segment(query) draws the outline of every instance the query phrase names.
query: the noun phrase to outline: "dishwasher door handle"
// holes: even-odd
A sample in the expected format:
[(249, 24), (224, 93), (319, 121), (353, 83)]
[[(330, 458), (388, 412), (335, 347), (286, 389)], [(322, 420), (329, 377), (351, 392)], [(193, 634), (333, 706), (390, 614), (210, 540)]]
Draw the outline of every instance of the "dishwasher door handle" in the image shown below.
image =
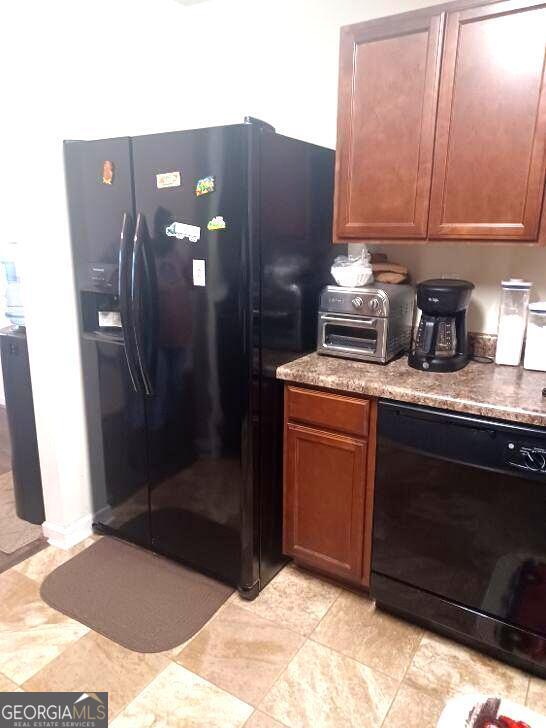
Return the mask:
[(436, 415), (427, 415), (427, 413), (408, 412), (401, 410), (398, 412), (399, 416), (409, 419), (420, 420), (432, 424), (439, 425), (437, 424), (453, 427), (461, 427), (461, 428), (477, 430), (488, 433), (492, 438), (496, 437), (497, 432), (493, 428), (481, 425), (478, 421), (473, 420), (469, 421), (453, 418), (451, 414), (447, 415), (442, 414)]

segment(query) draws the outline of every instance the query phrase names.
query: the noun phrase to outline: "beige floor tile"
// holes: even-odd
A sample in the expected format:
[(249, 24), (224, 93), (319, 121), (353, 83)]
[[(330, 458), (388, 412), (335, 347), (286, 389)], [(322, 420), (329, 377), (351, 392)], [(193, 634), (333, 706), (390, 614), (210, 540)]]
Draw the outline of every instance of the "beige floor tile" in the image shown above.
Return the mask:
[(167, 656), (171, 659), (175, 661), (183, 649), (185, 648), (200, 635), (203, 630), (207, 628), (211, 621), (217, 618), (223, 611), (229, 607), (232, 602), (232, 594), (224, 603), (223, 602), (214, 614), (196, 633), (192, 635), (185, 641), (170, 650), (160, 653)]
[(527, 699), (527, 706), (531, 709), (539, 713), (546, 715), (546, 680), (543, 680), (537, 677), (531, 677)]
[(177, 664), (171, 663), (152, 682), (111, 724), (111, 728), (200, 728), (236, 728), (243, 725), (252, 713), (252, 707)]
[(33, 524), (19, 518), (16, 512), (14, 490), (12, 475), (11, 471), (0, 474), (0, 551), (10, 554), (42, 537), (42, 530), (41, 526)]
[(261, 703), (260, 709), (288, 726), (295, 728), (338, 728), (342, 726), (354, 726), (370, 728), (380, 726), (389, 708), (398, 686), (398, 682), (351, 659), (309, 640), (292, 661), (286, 670)]
[(427, 633), (423, 638), (406, 676), (406, 683), (433, 696), (444, 700), (455, 693), (482, 692), (488, 694), (496, 693), (516, 702), (524, 703), (527, 691), (529, 679), (524, 673), (496, 660), (469, 649), (458, 643)]
[(355, 641), (356, 634), (369, 620), (375, 609), (375, 603), (365, 595), (357, 594), (347, 590), (343, 590), (331, 608), (311, 635), (312, 639), (343, 653), (352, 656), (356, 648)]
[(2, 598), (0, 605), (0, 671), (14, 682), (21, 684), (35, 674), (56, 657), (70, 644), (77, 640), (90, 630), (87, 627), (65, 616), (46, 605), (39, 596), (39, 585), (34, 581), (12, 569), (0, 575), (0, 591)]
[(260, 711), (255, 711), (244, 725), (244, 728), (283, 728), (283, 724), (280, 723), (274, 719), (264, 713)]
[(383, 728), (426, 728), (435, 728), (444, 706), (444, 702), (417, 690), (403, 683), (400, 688), (383, 724)]
[(358, 636), (359, 645), (354, 658), (374, 669), (380, 670), (399, 680), (403, 678), (423, 635), (423, 631), (412, 624), (394, 617), (379, 610), (375, 610), (370, 619), (369, 623), (363, 627), (362, 631)]
[(15, 570), (36, 581), (41, 583), (46, 576), (58, 567), (89, 546), (94, 542), (94, 537), (89, 537), (88, 539), (68, 550), (58, 548), (53, 546), (49, 546), (41, 551), (15, 566)]
[(177, 662), (251, 705), (257, 705), (303, 643), (304, 637), (231, 603), (207, 625), (179, 654)]
[(253, 613), (276, 622), (305, 636), (309, 635), (326, 613), (340, 593), (340, 588), (318, 578), (293, 566), (289, 565), (282, 570), (254, 601), (248, 602), (239, 598), (235, 603)]
[(381, 671), (399, 680), (403, 678), (424, 632), (408, 622), (400, 620), (374, 607), (373, 602), (366, 597), (346, 591), (342, 593), (313, 633), (311, 638), (361, 662), (368, 666)]
[(107, 691), (109, 695), (109, 719), (111, 720), (127, 705), (169, 664), (169, 658), (161, 654), (142, 654), (131, 651), (104, 637), (95, 632), (91, 631), (82, 638), (68, 647), (56, 658), (23, 685), (25, 690), (44, 692), (55, 691), (79, 691), (96, 692)]
[(0, 692), (11, 692), (21, 690), (18, 686), (1, 673), (0, 674)]

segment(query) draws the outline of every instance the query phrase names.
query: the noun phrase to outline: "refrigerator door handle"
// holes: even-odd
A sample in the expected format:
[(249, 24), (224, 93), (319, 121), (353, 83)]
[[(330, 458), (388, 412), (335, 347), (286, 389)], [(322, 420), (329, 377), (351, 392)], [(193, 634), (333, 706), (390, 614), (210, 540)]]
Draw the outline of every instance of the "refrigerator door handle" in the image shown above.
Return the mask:
[(158, 351), (159, 314), (158, 307), (158, 287), (154, 256), (150, 254), (149, 247), (145, 242), (150, 239), (146, 235), (142, 245), (143, 272), (146, 285), (146, 293), (147, 315), (146, 319), (147, 327), (146, 335), (147, 347), (146, 371), (149, 383), (150, 394), (154, 395), (154, 383), (156, 378)]
[(128, 297), (128, 269), (131, 253), (129, 249), (131, 242), (131, 216), (127, 213), (123, 213), (120, 241), (118, 271), (118, 284), (119, 306), (124, 342), (124, 350), (132, 388), (135, 392), (139, 392), (140, 388), (139, 377), (134, 354), (133, 335), (130, 320), (130, 315)]
[(132, 253), (130, 297), (131, 301), (131, 321), (138, 364), (145, 395), (152, 396), (154, 392), (146, 363), (145, 347), (141, 316), (141, 298), (142, 292), (141, 288), (142, 274), (147, 272), (142, 268), (145, 264), (144, 255), (144, 216), (139, 212), (137, 216)]

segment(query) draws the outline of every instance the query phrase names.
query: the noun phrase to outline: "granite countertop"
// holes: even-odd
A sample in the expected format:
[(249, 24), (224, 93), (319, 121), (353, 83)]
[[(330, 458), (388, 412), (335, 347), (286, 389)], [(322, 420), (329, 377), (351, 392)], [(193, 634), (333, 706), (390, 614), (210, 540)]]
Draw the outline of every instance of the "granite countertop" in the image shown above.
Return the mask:
[(285, 381), (407, 402), (528, 424), (546, 427), (546, 398), (542, 398), (542, 390), (546, 385), (546, 372), (527, 371), (521, 367), (500, 366), (472, 361), (462, 370), (452, 373), (425, 373), (409, 367), (405, 356), (385, 365), (360, 362), (313, 353), (277, 367), (277, 378)]

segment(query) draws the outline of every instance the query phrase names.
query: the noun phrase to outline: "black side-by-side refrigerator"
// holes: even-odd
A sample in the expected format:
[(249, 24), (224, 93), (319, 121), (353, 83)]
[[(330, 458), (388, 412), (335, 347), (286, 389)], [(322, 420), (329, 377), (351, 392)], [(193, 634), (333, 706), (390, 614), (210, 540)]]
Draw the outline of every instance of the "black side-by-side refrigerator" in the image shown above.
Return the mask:
[(318, 293), (327, 280), (335, 246), (331, 246), (333, 151), (278, 135), (269, 125), (249, 118), (242, 124), (144, 136), (65, 143), (65, 163), (72, 243), (80, 305), (84, 370), (95, 369), (95, 387), (86, 385), (87, 411), (100, 413), (88, 421), (92, 470), (102, 474), (106, 505), (97, 495), (95, 528), (161, 553), (239, 588), (242, 595), (252, 599), (282, 566), (282, 388), (275, 378), (276, 366), (315, 347)]

